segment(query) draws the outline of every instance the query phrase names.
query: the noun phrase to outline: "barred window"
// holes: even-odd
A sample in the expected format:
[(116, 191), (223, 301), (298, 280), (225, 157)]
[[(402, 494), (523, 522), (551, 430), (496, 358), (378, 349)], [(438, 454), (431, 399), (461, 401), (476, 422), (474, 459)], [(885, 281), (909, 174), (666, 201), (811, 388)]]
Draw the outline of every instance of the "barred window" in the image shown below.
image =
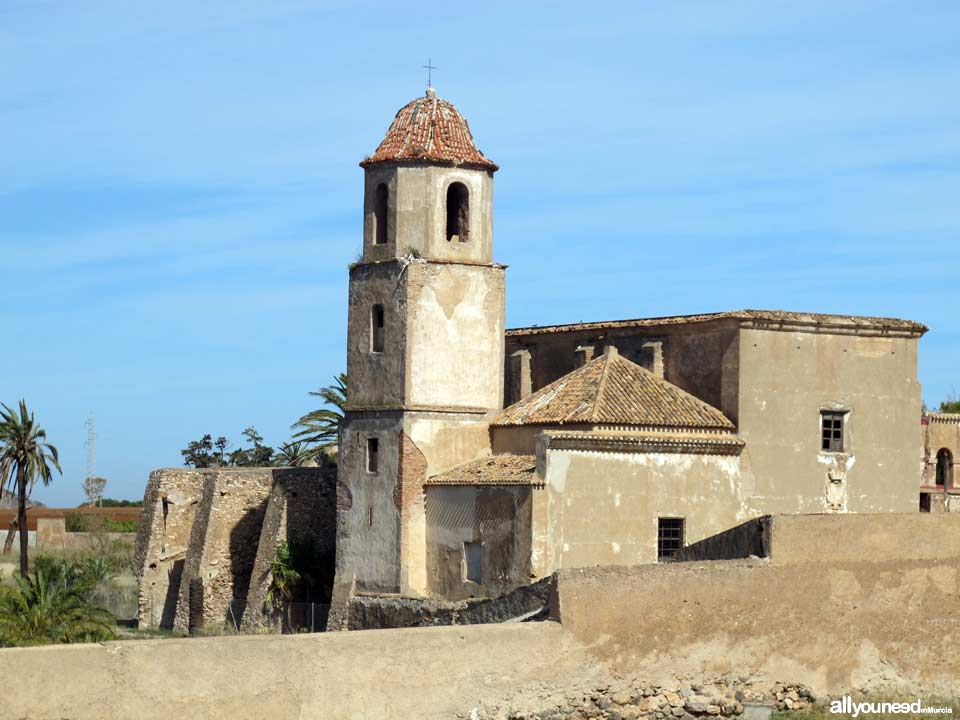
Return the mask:
[(683, 518), (660, 517), (658, 521), (657, 553), (659, 561), (668, 560), (674, 557), (678, 551), (684, 547), (685, 527)]

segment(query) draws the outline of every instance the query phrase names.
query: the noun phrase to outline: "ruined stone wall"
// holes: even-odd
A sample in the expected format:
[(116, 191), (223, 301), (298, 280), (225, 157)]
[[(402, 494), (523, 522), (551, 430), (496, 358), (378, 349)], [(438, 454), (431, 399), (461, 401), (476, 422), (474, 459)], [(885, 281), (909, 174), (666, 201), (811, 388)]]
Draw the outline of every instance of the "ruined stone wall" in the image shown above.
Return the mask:
[(146, 628), (172, 628), (180, 593), (181, 580), (192, 529), (204, 479), (211, 473), (206, 470), (172, 468), (153, 471), (150, 475), (144, 494), (143, 509), (137, 535), (135, 556), (139, 588), (139, 625)]
[(221, 468), (209, 470), (204, 476), (184, 565), (174, 623), (174, 628), (179, 631), (199, 631), (208, 625), (220, 629), (227, 622), (238, 623), (246, 600), (268, 498), (273, 482), (274, 468)]
[(480, 624), (545, 619), (554, 587), (554, 577), (550, 576), (534, 583), (518, 587), (500, 596), (483, 599), (455, 600), (440, 600), (378, 595), (356, 595), (350, 599), (348, 630), (355, 630)]
[[(475, 486), (435, 487), (426, 488), (426, 560), (430, 596), (454, 600), (472, 597), (495, 597), (531, 580), (531, 517), (532, 507), (531, 488), (503, 486), (479, 487)], [(481, 583), (471, 582), (466, 577), (465, 543), (479, 543), (482, 549)]]
[[(740, 342), (740, 404), (738, 434), (746, 443), (743, 464), (751, 470), (753, 484), (743, 486), (752, 508), (759, 513), (876, 512), (916, 512), (918, 505), (916, 479), (921, 471), (922, 454), (920, 385), (917, 379), (917, 338), (909, 337), (839, 334), (742, 328)], [(845, 411), (844, 453), (821, 451), (820, 410)]]
[(313, 587), (309, 597), (294, 597), (297, 602), (329, 603), (334, 580), (336, 519), (336, 466), (316, 468), (286, 468), (273, 470), (273, 484), (268, 498), (251, 575), (242, 622), (246, 628), (267, 625), (273, 616), (272, 608), (267, 607), (267, 594), (272, 580), (271, 563), (281, 542), (300, 543), (311, 546), (313, 553)]

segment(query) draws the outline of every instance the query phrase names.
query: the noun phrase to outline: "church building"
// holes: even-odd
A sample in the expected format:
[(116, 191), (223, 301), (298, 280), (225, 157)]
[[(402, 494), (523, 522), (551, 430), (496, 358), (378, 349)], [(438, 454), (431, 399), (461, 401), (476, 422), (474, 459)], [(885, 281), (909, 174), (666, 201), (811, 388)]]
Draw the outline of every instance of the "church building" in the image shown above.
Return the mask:
[(498, 166), (476, 147), (465, 117), (431, 89), (400, 109), (376, 151), (360, 163), (364, 173), (363, 255), (350, 269), (348, 329), (348, 403), (341, 427), (337, 511), (337, 575), (355, 580), (358, 591), (454, 599), (497, 595), (563, 568), (665, 562), (682, 547), (763, 514), (918, 512), (918, 481), (925, 465), (920, 384), (917, 377), (918, 340), (928, 328), (908, 320), (758, 310), (505, 329), (505, 267), (493, 260), (493, 185)]

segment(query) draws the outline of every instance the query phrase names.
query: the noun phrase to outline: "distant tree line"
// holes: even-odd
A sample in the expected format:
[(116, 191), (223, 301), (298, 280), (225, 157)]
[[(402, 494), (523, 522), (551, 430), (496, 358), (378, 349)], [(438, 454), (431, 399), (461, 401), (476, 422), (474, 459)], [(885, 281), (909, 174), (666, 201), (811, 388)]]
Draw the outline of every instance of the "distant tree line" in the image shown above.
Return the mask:
[(309, 393), (310, 396), (322, 398), (323, 403), (321, 407), (306, 414), (291, 425), (291, 429), (296, 431), (290, 441), (276, 448), (264, 444), (264, 439), (253, 426), (246, 427), (241, 434), (245, 441), (243, 446), (233, 448), (228, 437), (205, 434), (198, 440), (191, 441), (181, 452), (185, 466), (194, 468), (237, 467), (300, 466), (307, 464), (321, 464), (332, 461), (330, 451), (336, 444), (346, 402), (347, 376), (342, 373), (334, 379), (334, 384)]

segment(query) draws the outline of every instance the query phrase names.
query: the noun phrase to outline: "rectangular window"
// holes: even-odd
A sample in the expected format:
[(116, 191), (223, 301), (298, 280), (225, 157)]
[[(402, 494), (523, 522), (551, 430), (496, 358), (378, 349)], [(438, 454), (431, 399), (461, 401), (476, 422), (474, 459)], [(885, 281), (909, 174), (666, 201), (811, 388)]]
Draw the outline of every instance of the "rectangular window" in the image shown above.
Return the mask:
[(367, 451), (366, 460), (367, 472), (374, 473), (378, 472), (378, 464), (379, 460), (378, 456), (379, 446), (378, 437), (367, 438)]
[(832, 452), (844, 452), (844, 412), (830, 411), (821, 411), (821, 450)]
[(482, 543), (478, 542), (464, 542), (464, 549), (465, 579), (470, 582), (482, 584), (483, 572), (483, 562)]
[(378, 304), (373, 306), (371, 310), (370, 333), (371, 352), (383, 352), (384, 346), (384, 327), (385, 323), (384, 314), (384, 307)]
[(931, 512), (931, 508), (930, 493), (920, 493), (919, 512)]
[(663, 561), (673, 558), (678, 551), (684, 547), (684, 518), (672, 518), (662, 517), (658, 519), (658, 532), (657, 545), (658, 561)]

